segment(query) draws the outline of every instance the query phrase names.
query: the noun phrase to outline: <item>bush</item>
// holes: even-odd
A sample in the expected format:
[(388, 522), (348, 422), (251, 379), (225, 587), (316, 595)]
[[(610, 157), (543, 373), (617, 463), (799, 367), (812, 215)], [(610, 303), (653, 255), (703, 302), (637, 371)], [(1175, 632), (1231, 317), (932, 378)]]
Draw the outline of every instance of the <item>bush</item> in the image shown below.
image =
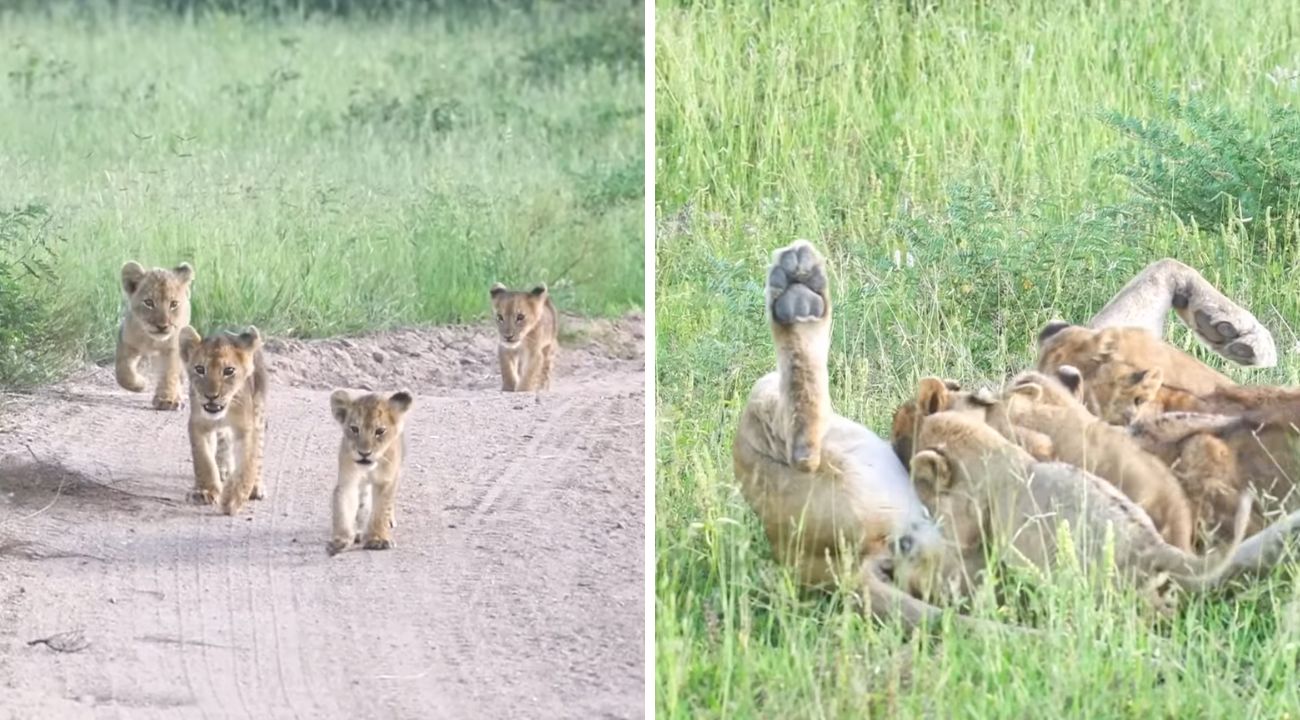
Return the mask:
[(1104, 161), (1130, 182), (1147, 209), (1170, 212), (1185, 223), (1216, 230), (1238, 225), (1259, 251), (1274, 242), (1285, 248), (1296, 244), (1295, 218), (1300, 202), (1300, 113), (1289, 107), (1270, 107), (1268, 129), (1259, 132), (1233, 112), (1205, 104), (1201, 99), (1172, 96), (1165, 102), (1170, 118), (1142, 120), (1112, 112), (1103, 116), (1106, 123), (1134, 140), (1135, 147), (1104, 157)]
[(8, 210), (0, 210), (0, 387), (22, 387), (53, 377), (65, 368), (73, 354), (74, 338), (79, 336), (69, 324), (74, 314), (64, 312), (54, 297), (55, 274), (51, 268), (57, 241), (51, 230), (52, 219), (47, 209), (39, 205), (29, 205)]

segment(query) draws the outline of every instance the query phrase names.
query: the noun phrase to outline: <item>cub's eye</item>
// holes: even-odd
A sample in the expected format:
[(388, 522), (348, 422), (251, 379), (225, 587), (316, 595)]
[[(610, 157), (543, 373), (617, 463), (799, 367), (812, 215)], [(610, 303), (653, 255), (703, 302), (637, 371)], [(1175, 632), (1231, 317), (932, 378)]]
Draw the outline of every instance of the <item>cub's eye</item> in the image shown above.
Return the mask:
[(504, 317), (501, 313), (497, 313), (496, 316), (497, 321), (500, 322), (504, 321)]
[(154, 300), (147, 299), (142, 302), (146, 308), (153, 309), (155, 306)]
[(378, 438), (379, 437), (384, 435), (386, 431), (386, 428), (378, 428), (375, 430), (375, 434)]
[(194, 368), (194, 372), (198, 375), (203, 376), (206, 372), (205, 367), (201, 365), (195, 365)]
[(177, 301), (171, 301), (170, 304), (170, 309), (175, 310), (178, 308), (179, 304)]
[(359, 434), (359, 430), (358, 426), (354, 425), (350, 426), (350, 431), (355, 435)]
[(235, 372), (235, 368), (227, 366), (223, 368), (223, 376), (227, 377), (231, 377)]
[(1138, 398), (1134, 398), (1133, 402), (1134, 406), (1141, 406), (1143, 403), (1143, 398), (1137, 397)]
[(516, 322), (523, 322), (525, 318), (525, 316), (521, 313), (520, 313), (516, 315)]

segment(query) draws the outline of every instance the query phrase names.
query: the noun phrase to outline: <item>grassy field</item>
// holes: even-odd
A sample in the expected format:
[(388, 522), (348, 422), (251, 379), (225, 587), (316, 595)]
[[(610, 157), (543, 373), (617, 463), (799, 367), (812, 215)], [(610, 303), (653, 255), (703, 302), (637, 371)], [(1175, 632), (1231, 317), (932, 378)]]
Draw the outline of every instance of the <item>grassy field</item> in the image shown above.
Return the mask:
[[(167, 267), (186, 259), (195, 265), (194, 324), (201, 329), (252, 323), (273, 334), (319, 335), (405, 324), (474, 320), (486, 315), (490, 282), (551, 284), (561, 309), (587, 314), (614, 315), (643, 305), (644, 151), (643, 8), (622, 1), (567, 9), (560, 3), (539, 3), (534, 11), (385, 19), (262, 19), (212, 15), (191, 21), (166, 14), (82, 12), (58, 5), (52, 13), (0, 14), (0, 281), (7, 263), (15, 282), (0, 285), (0, 340), (0, 385), (38, 380), (67, 359), (104, 358), (111, 350), (121, 300), (117, 272), (127, 258)], [(11, 327), (43, 310), (59, 332), (18, 334)], [(35, 279), (14, 258), (47, 263)]]
[[(842, 597), (801, 597), (773, 561), (761, 530), (732, 481), (730, 450), (736, 419), (754, 380), (775, 366), (760, 299), (770, 250), (803, 236), (819, 244), (833, 265), (837, 304), (831, 365), (832, 397), (841, 413), (885, 434), (894, 407), (928, 374), (991, 385), (1032, 363), (1035, 333), (1052, 317), (1085, 321), (1144, 264), (1165, 255), (1182, 259), (1255, 312), (1275, 334), (1282, 359), (1274, 370), (1225, 370), (1242, 381), (1300, 384), (1300, 257), (1294, 207), (1272, 207), (1271, 216), (1225, 211), (1226, 223), (1206, 222), (1225, 201), (1217, 185), (1242, 176), (1241, 209), (1276, 183), (1294, 199), (1294, 187), (1275, 171), (1300, 157), (1286, 142), (1261, 142), (1258, 158), (1241, 150), (1289, 117), (1300, 88), (1300, 5), (1270, 0), (1241, 7), (1211, 1), (1180, 4), (1141, 1), (948, 3), (910, 12), (905, 2), (729, 3), (660, 4), (656, 30), (657, 255), (656, 704), (661, 717), (1298, 717), (1299, 586), (1289, 571), (1233, 600), (1194, 598), (1174, 622), (1153, 626), (1125, 596), (1093, 601), (1074, 584), (1025, 582), (1025, 603), (1004, 608), (982, 595), (971, 612), (1049, 629), (1044, 642), (972, 636), (946, 628), (935, 638), (904, 638), (896, 628), (860, 618)], [(1206, 130), (1203, 115), (1184, 121), (1166, 100), (1172, 94), (1203, 104), (1224, 122)], [(1216, 367), (1225, 367), (1176, 326), (1170, 338)], [(1162, 175), (1202, 161), (1211, 166), (1175, 184)], [(1170, 212), (1185, 199), (1210, 209), (1198, 216)]]

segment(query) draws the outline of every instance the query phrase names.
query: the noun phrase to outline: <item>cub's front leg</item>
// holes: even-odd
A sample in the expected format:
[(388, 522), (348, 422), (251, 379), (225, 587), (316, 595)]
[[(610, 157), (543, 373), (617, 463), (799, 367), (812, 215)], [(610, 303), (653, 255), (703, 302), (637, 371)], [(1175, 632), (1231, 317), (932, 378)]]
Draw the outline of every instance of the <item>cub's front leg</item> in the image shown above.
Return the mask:
[(195, 486), (188, 496), (190, 501), (200, 504), (214, 504), (222, 493), (222, 484), (216, 460), (216, 438), (214, 432), (191, 423), (189, 433), (195, 477)]
[(395, 524), (395, 493), (399, 477), (395, 474), (391, 479), (383, 482), (376, 482), (373, 486), (374, 506), (370, 515), (370, 521), (364, 548), (374, 550), (388, 549), (394, 546), (390, 531)]
[(513, 354), (504, 349), (499, 349), (498, 353), (500, 368), (502, 376), (502, 391), (511, 392), (515, 391), (518, 386), (519, 378), (517, 367)]
[(340, 467), (338, 481), (333, 493), (332, 512), (332, 521), (333, 527), (331, 540), (327, 544), (327, 555), (334, 556), (356, 541), (356, 520), (359, 509), (361, 488), (359, 476)]
[(229, 516), (238, 512), (249, 498), (254, 488), (260, 486), (260, 457), (253, 431), (249, 430), (235, 435), (236, 448), (234, 452), (237, 462), (237, 466), (232, 473), (232, 481), (225, 485), (221, 498), (222, 511)]
[(133, 392), (143, 392), (146, 388), (146, 380), (137, 372), (137, 367), (141, 359), (141, 354), (130, 348), (125, 339), (125, 328), (119, 334), (115, 357), (115, 376), (119, 386)]
[(182, 366), (177, 339), (173, 338), (165, 350), (157, 356), (156, 361), (158, 368), (157, 385), (152, 403), (154, 408), (160, 410), (175, 410), (180, 407)]

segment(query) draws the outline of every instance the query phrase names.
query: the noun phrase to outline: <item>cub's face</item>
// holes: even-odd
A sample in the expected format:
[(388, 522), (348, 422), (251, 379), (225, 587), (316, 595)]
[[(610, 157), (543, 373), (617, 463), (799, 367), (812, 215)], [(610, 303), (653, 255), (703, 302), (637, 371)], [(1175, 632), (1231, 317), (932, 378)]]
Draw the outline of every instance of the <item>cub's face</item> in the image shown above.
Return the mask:
[(159, 268), (146, 270), (136, 262), (128, 262), (122, 267), (121, 274), (122, 287), (129, 303), (129, 311), (154, 338), (165, 339), (181, 328), (188, 326), (190, 319), (190, 290), (193, 274), (191, 266), (185, 262), (170, 270)]
[(539, 285), (528, 291), (511, 291), (498, 282), (492, 286), (490, 293), (495, 319), (502, 344), (511, 348), (516, 347), (523, 338), (537, 325), (544, 311), (547, 289), (545, 285)]
[(205, 417), (214, 420), (220, 419), (226, 414), (230, 401), (245, 385), (254, 372), (256, 354), (263, 344), (258, 329), (251, 326), (241, 334), (218, 333), (204, 339), (191, 327), (187, 326), (180, 333), (180, 347), (182, 358), (188, 367), (191, 399), (195, 408), (201, 409)]
[(891, 443), (897, 455), (905, 467), (909, 466), (913, 451), (915, 434), (919, 431), (921, 419), (942, 411), (966, 412), (982, 417), (988, 407), (995, 403), (995, 399), (989, 391), (982, 389), (975, 391), (963, 391), (958, 381), (927, 377), (920, 381), (916, 396), (900, 405), (894, 413), (891, 430)]
[(413, 401), (411, 393), (405, 390), (389, 393), (372, 393), (356, 396), (346, 390), (340, 389), (331, 393), (330, 404), (333, 417), (342, 427), (345, 447), (351, 459), (362, 467), (370, 466), (383, 457), (392, 444), (399, 441), (403, 428), (404, 418)]
[(1161, 368), (1141, 369), (1124, 362), (1110, 361), (1099, 368), (1090, 387), (1102, 419), (1111, 424), (1128, 425), (1137, 420), (1152, 414), (1158, 414), (1161, 410), (1156, 398), (1162, 385), (1163, 374)]

